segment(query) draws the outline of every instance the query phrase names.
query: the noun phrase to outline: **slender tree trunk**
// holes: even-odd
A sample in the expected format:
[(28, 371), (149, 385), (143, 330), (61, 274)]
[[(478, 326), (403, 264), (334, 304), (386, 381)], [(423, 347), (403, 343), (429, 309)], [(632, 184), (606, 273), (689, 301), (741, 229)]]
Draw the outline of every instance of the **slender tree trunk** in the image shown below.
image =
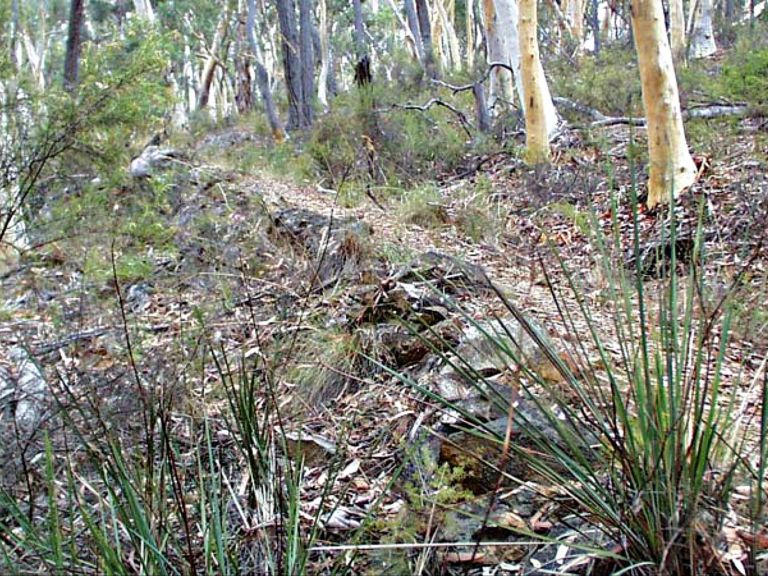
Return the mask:
[(462, 65), (460, 53), (459, 41), (455, 29), (451, 12), (451, 6), (446, 7), (442, 0), (436, 0), (434, 5), (436, 9), (441, 26), (441, 34), (435, 34), (440, 42), (441, 37), (445, 45), (445, 50), (443, 50), (445, 65), (451, 69), (460, 69)]
[(208, 106), (209, 101), (211, 94), (211, 86), (213, 82), (217, 66), (220, 62), (219, 55), (228, 30), (229, 18), (228, 10), (225, 10), (220, 17), (209, 52), (208, 58), (207, 58), (200, 75), (200, 90), (198, 94), (197, 109), (199, 110)]
[(328, 91), (328, 80), (330, 61), (330, 48), (329, 29), (327, 13), (327, 0), (319, 0), (319, 21), (318, 38), (320, 66), (320, 70), (318, 78), (318, 99), (321, 103), (326, 112), (329, 106)]
[(683, 64), (685, 60), (686, 45), (685, 22), (683, 0), (669, 0), (669, 31), (670, 43), (674, 62)]
[(650, 168), (647, 203), (649, 207), (668, 201), (672, 192), (676, 197), (694, 183), (697, 175), (696, 168), (687, 146), (681, 112), (677, 85), (670, 46), (667, 37), (661, 0), (635, 0), (632, 4), (632, 23), (641, 79), (643, 99), (647, 123)]
[(312, 20), (312, 0), (299, 0), (300, 26), (300, 55), (302, 74), (301, 73), (302, 85), (302, 104), (304, 123), (303, 127), (308, 128), (312, 126), (314, 117), (313, 103), (314, 95), (314, 78), (315, 60), (312, 34), (314, 27)]
[(519, 25), (521, 64), (521, 77), (522, 81), (526, 131), (526, 161), (531, 164), (545, 163), (549, 161), (550, 152), (549, 147), (549, 135), (554, 130), (554, 126), (548, 126), (548, 106), (553, 106), (540, 59), (537, 35), (537, 5), (536, 0), (521, 0), (519, 10)]
[(299, 37), (296, 20), (296, 12), (294, 0), (277, 0), (276, 4), (282, 43), (282, 53), (284, 74), (287, 91), (289, 114), (287, 128), (291, 130), (301, 128), (307, 124), (304, 118), (303, 99), (302, 67), (299, 55)]
[(155, 20), (155, 16), (151, 1), (152, 0), (134, 0), (134, 7), (136, 11), (141, 17), (151, 24), (154, 24)]
[(19, 0), (13, 0), (11, 7), (11, 32), (9, 40), (9, 51), (11, 58), (11, 64), (17, 70), (21, 63), (19, 60), (19, 35), (20, 19)]
[(583, 46), (584, 36), (584, 4), (583, 0), (567, 0), (564, 4), (563, 12), (567, 22), (569, 31), (577, 47), (577, 53), (581, 52)]
[(430, 14), (427, 0), (415, 0), (416, 9), (419, 23), (419, 27), (424, 56), (425, 68), (430, 77), (436, 78), (438, 75), (434, 54), (430, 18)]
[[(501, 62), (515, 69), (519, 66), (519, 51), (514, 41), (517, 37), (516, 17), (511, 27), (503, 25), (497, 11), (497, 6), (504, 9), (505, 4), (501, 4), (492, 0), (482, 0), (483, 17), (485, 25), (486, 44), (488, 60), (492, 62)], [(511, 102), (514, 96), (513, 79), (512, 73), (505, 68), (497, 67), (491, 73), (489, 93), (489, 108), (494, 111), (499, 100)], [(506, 16), (513, 17), (510, 11)]]
[(355, 53), (358, 63), (367, 57), (367, 42), (366, 42), (362, 8), (362, 0), (353, 0), (354, 24), (354, 37)]
[(256, 11), (255, 0), (248, 0), (248, 7), (246, 28), (248, 40), (253, 60), (257, 84), (263, 103), (268, 122), (274, 139), (279, 142), (283, 141), (285, 135), (275, 106), (270, 87), (269, 76), (265, 67), (262, 62), (261, 51), (256, 38), (255, 27), (255, 15)]
[(695, 17), (693, 30), (691, 38), (690, 53), (691, 57), (695, 59), (703, 58), (713, 55), (717, 50), (713, 28), (713, 16), (714, 8), (712, 0), (697, 0)]
[(591, 0), (591, 26), (594, 39), (594, 54), (595, 56), (599, 55), (601, 48), (601, 38), (600, 27), (599, 10), (600, 0)]
[(424, 66), (424, 49), (416, 7), (413, 0), (404, 0), (404, 5), (408, 27), (414, 43), (414, 49), (417, 55), (419, 62)]
[(473, 94), (475, 101), (476, 121), (478, 131), (485, 133), (489, 131), (491, 126), (491, 121), (485, 96), (485, 92), (483, 84), (480, 82), (476, 82), (473, 87)]
[(72, 93), (77, 87), (79, 76), (79, 63), (82, 45), (82, 33), (84, 13), (84, 0), (71, 0), (67, 42), (66, 47), (64, 78), (64, 88)]

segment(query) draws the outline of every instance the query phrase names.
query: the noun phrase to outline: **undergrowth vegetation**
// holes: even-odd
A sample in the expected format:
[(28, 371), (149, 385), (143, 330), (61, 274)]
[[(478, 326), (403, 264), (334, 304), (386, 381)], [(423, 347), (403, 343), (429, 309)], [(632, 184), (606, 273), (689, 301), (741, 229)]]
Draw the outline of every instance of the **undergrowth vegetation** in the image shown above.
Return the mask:
[[(592, 228), (596, 263), (605, 278), (614, 322), (609, 333), (596, 319), (578, 274), (560, 259), (560, 270), (543, 271), (571, 346), (563, 351), (499, 289), (495, 289), (506, 314), (514, 318), (560, 375), (555, 381), (525, 366), (528, 353), (500, 314), (490, 326), (465, 316), (513, 371), (520, 370), (513, 395), (534, 408), (523, 410), (499, 395), (486, 375), (476, 370), (466, 358), (434, 350), (482, 395), (491, 398), (510, 419), (505, 437), (453, 400), (436, 394), (402, 372), (393, 374), (449, 411), (461, 414), (473, 434), (489, 434), (498, 443), (498, 482), (521, 482), (505, 473), (505, 463), (513, 458), (521, 459), (548, 485), (558, 486), (568, 500), (566, 521), (582, 535), (574, 546), (595, 557), (608, 573), (714, 574), (723, 570), (718, 549), (731, 544), (721, 539), (738, 524), (761, 525), (765, 520), (764, 475), (767, 455), (765, 443), (768, 424), (765, 381), (741, 382), (724, 373), (724, 359), (728, 356), (737, 283), (715, 302), (703, 301), (700, 271), (706, 260), (701, 235), (696, 236), (695, 254), (685, 276), (667, 275), (657, 287), (645, 286), (641, 268), (628, 272), (614, 263), (621, 247)], [(670, 210), (671, 269), (677, 270), (674, 202)], [(757, 411), (747, 406), (738, 390), (743, 386), (759, 396)], [(509, 440), (522, 433), (533, 437), (531, 449)], [(639, 251), (637, 200), (633, 212), (635, 227), (634, 251)], [(543, 428), (534, 419), (544, 417), (548, 425)], [(527, 528), (520, 535), (536, 538)]]

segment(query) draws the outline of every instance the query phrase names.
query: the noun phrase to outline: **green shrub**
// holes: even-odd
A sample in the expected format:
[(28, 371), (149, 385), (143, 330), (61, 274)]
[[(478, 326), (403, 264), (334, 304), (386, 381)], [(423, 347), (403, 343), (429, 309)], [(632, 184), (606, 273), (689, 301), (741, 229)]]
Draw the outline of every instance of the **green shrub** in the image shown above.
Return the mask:
[(739, 51), (740, 55), (738, 59), (731, 57), (723, 68), (723, 80), (726, 93), (734, 99), (747, 101), (751, 104), (760, 106), (765, 104), (768, 97), (768, 48), (760, 48), (751, 50)]
[[(530, 404), (548, 422), (544, 432), (527, 413), (512, 409), (466, 358), (440, 355), (484, 396), (494, 400), (499, 411), (513, 416), (512, 426), (531, 436), (532, 448), (510, 443), (509, 456), (522, 459), (546, 486), (554, 486), (568, 497), (567, 511), (593, 527), (594, 540), (584, 530), (582, 545), (584, 552), (603, 561), (601, 573), (690, 575), (718, 573), (719, 550), (728, 545), (722, 529), (731, 506), (734, 485), (747, 486), (752, 499), (741, 520), (745, 529), (764, 525), (764, 483), (768, 413), (764, 408), (754, 419), (735, 391), (748, 384), (724, 364), (730, 353), (731, 301), (727, 297), (714, 308), (702, 300), (700, 267), (704, 253), (699, 230), (691, 273), (682, 279), (673, 274), (656, 287), (644, 286), (639, 259), (633, 275), (614, 263), (624, 255), (615, 232), (616, 245), (602, 236), (593, 217), (594, 246), (600, 271), (607, 284), (611, 324), (598, 320), (586, 288), (580, 283), (581, 270), (573, 272), (560, 259), (561, 269), (546, 274), (558, 274), (557, 285), (549, 283), (559, 320), (569, 333), (565, 353), (497, 288), (507, 316), (515, 319), (541, 355), (555, 367), (562, 380), (556, 383), (535, 370), (524, 368), (531, 352), (509, 341), (510, 332), (500, 318), (491, 328), (476, 321), (468, 310), (464, 319), (476, 328), (512, 370), (522, 370), (512, 396)], [(397, 376), (427, 397), (462, 415), (470, 428), (485, 430), (483, 423), (456, 403), (441, 397), (404, 374)], [(676, 270), (674, 206), (670, 210), (671, 269)], [(634, 251), (639, 254), (637, 197), (633, 198)], [(764, 383), (754, 389), (764, 407), (768, 390)], [(520, 529), (521, 535), (546, 541), (550, 537)], [(506, 476), (506, 482), (520, 483), (524, 480)], [(507, 444), (495, 433), (499, 447)], [(760, 438), (759, 447), (749, 449)]]
[(553, 95), (567, 97), (581, 104), (594, 108), (607, 115), (621, 116), (642, 114), (642, 104), (639, 72), (633, 51), (621, 48), (606, 48), (598, 57), (584, 56), (575, 68), (571, 59), (561, 59), (553, 62), (548, 76), (551, 80)]
[(337, 187), (349, 180), (408, 188), (417, 183), (429, 180), (458, 166), (467, 150), (467, 135), (450, 112), (437, 108), (426, 111), (403, 110), (392, 105), (405, 104), (409, 100), (420, 103), (429, 100), (429, 94), (408, 95), (378, 84), (369, 91), (356, 91), (337, 98), (330, 113), (319, 118), (304, 150), (312, 160), (316, 175), (327, 185)]

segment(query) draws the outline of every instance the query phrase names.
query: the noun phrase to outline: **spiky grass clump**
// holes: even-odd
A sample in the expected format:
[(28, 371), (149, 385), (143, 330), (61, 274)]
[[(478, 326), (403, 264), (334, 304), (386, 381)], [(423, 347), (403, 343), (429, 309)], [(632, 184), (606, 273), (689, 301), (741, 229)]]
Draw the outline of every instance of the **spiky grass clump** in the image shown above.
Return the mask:
[[(731, 497), (735, 483), (749, 486), (755, 500), (748, 518), (741, 518), (745, 527), (763, 520), (763, 478), (766, 450), (765, 383), (748, 389), (764, 406), (762, 418), (748, 418), (737, 390), (744, 385), (724, 369), (730, 342), (731, 304), (727, 295), (712, 309), (703, 300), (701, 268), (704, 254), (700, 233), (697, 237), (690, 271), (683, 279), (671, 273), (653, 290), (644, 285), (639, 263), (634, 275), (617, 266), (614, 254), (620, 253), (618, 229), (613, 243), (596, 234), (594, 239), (607, 287), (612, 324), (599, 319), (577, 277), (561, 259), (557, 282), (544, 270), (559, 318), (573, 342), (565, 357), (500, 289), (496, 291), (500, 300), (562, 377), (557, 385), (526, 368), (524, 355), (500, 317), (495, 328), (484, 327), (467, 314), (465, 320), (476, 327), (510, 365), (522, 367), (517, 393), (547, 419), (553, 438), (499, 397), (465, 359), (442, 355), (486, 396), (490, 395), (511, 416), (506, 439), (495, 436), (502, 448), (502, 464), (511, 453), (526, 463), (538, 476), (569, 495), (568, 513), (595, 528), (598, 536), (582, 544), (585, 552), (595, 558), (601, 557), (613, 573), (679, 575), (725, 573), (722, 550), (727, 547), (721, 532), (727, 515), (734, 516)], [(672, 246), (669, 270), (677, 271), (675, 207), (669, 210), (670, 226), (660, 244)], [(400, 378), (456, 412), (463, 409), (400, 374)], [(635, 262), (641, 261), (637, 199), (633, 201)], [(518, 428), (531, 438), (534, 449), (517, 446), (508, 434)], [(483, 429), (483, 423), (463, 415), (476, 429)], [(757, 448), (752, 458), (745, 457), (750, 446)]]

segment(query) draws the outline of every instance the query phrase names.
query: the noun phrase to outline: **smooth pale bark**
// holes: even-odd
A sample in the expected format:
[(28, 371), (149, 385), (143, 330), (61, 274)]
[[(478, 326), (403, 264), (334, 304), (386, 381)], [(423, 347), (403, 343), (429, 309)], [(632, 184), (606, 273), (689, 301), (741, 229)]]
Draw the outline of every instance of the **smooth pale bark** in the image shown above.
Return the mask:
[(329, 30), (327, 14), (327, 0), (319, 0), (318, 8), (319, 16), (319, 27), (318, 31), (319, 41), (319, 52), (320, 68), (318, 80), (318, 99), (326, 112), (329, 106), (328, 93), (328, 83), (330, 60), (330, 45)]
[[(497, 11), (497, 5), (501, 4), (503, 13), (504, 4), (493, 0), (482, 0), (482, 5), (488, 60), (492, 62), (501, 62), (515, 69), (519, 69), (519, 50), (514, 48), (519, 44), (515, 41), (517, 31), (516, 18), (509, 13), (506, 17), (514, 17), (511, 28), (507, 23), (502, 23)], [(508, 69), (497, 67), (491, 72), (488, 103), (490, 110), (494, 111), (499, 101), (513, 101), (514, 94), (513, 75)]]
[(219, 55), (220, 51), (228, 30), (228, 12), (225, 10), (220, 17), (208, 55), (200, 75), (200, 90), (198, 94), (197, 109), (202, 109), (208, 106), (209, 100), (211, 96), (211, 86), (213, 82), (216, 69), (220, 62)]
[(536, 0), (521, 0), (519, 8), (519, 27), (521, 62), (521, 76), (523, 91), (526, 133), (526, 161), (530, 164), (548, 163), (550, 157), (549, 138), (552, 129), (548, 126), (547, 109), (547, 102), (552, 105), (551, 97), (546, 81), (540, 59), (537, 35), (537, 5)]
[(254, 67), (256, 74), (256, 81), (273, 137), (278, 142), (282, 142), (285, 136), (283, 128), (278, 116), (270, 88), (269, 75), (262, 61), (261, 50), (256, 38), (255, 27), (255, 13), (256, 11), (255, 0), (248, 0), (246, 29), (249, 46), (252, 54)]
[(419, 61), (424, 66), (424, 51), (417, 12), (414, 0), (404, 0), (404, 7), (409, 31), (413, 41), (415, 51)]
[[(525, 113), (526, 105), (524, 94), (521, 50), (520, 11), (516, 0), (494, 0), (495, 4), (498, 27), (500, 32), (502, 56), (499, 60), (512, 67), (515, 85), (520, 102), (520, 107)], [(544, 123), (549, 137), (557, 130), (557, 113), (548, 89), (544, 80), (544, 90), (541, 95), (541, 105), (544, 116)], [(538, 68), (542, 79), (544, 78), (544, 71), (539, 60)], [(538, 54), (538, 41), (536, 47)]]
[(683, 63), (685, 59), (686, 45), (685, 22), (683, 0), (669, 0), (669, 34), (670, 42), (673, 58), (676, 63)]
[(475, 60), (474, 29), (475, 25), (474, 10), (474, 1), (471, 0), (466, 3), (465, 14), (465, 27), (466, 49), (466, 64), (468, 70), (473, 70)]
[(302, 71), (301, 61), (299, 57), (299, 38), (296, 21), (295, 5), (293, 0), (277, 0), (276, 4), (281, 37), (284, 78), (287, 90), (289, 114), (287, 128), (291, 130), (305, 126), (306, 122), (303, 116), (302, 97), (303, 84), (301, 79)]
[(565, 0), (563, 10), (568, 26), (569, 31), (573, 39), (577, 46), (577, 51), (580, 52), (583, 46), (584, 38), (584, 10), (585, 6), (583, 0)]
[(695, 165), (687, 147), (671, 50), (667, 37), (661, 0), (635, 0), (632, 5), (632, 24), (638, 59), (647, 125), (650, 166), (647, 203), (649, 207), (669, 201), (671, 193), (676, 197), (695, 182), (697, 174)]
[(441, 23), (441, 31), (442, 41), (445, 45), (445, 49), (442, 51), (444, 55), (444, 62), (446, 66), (451, 69), (460, 69), (462, 66), (462, 61), (460, 53), (460, 46), (453, 22), (451, 6), (446, 7), (441, 0), (436, 0), (435, 5), (439, 20)]
[(65, 60), (64, 79), (64, 88), (69, 91), (74, 91), (78, 84), (79, 72), (79, 64), (82, 45), (82, 35), (84, 12), (84, 0), (71, 0)]
[(713, 55), (717, 50), (713, 28), (713, 16), (714, 8), (712, 0), (697, 0), (696, 5), (696, 13), (693, 30), (691, 35), (690, 54), (691, 58), (695, 59), (704, 58)]
[(300, 42), (299, 48), (302, 72), (301, 76), (302, 88), (302, 106), (304, 122), (303, 128), (308, 128), (312, 126), (314, 115), (313, 105), (314, 91), (314, 66), (315, 62), (312, 37), (313, 28), (312, 15), (312, 4), (311, 0), (299, 0)]
[(153, 8), (150, 0), (134, 0), (134, 7), (138, 15), (153, 25), (155, 21), (155, 16)]

